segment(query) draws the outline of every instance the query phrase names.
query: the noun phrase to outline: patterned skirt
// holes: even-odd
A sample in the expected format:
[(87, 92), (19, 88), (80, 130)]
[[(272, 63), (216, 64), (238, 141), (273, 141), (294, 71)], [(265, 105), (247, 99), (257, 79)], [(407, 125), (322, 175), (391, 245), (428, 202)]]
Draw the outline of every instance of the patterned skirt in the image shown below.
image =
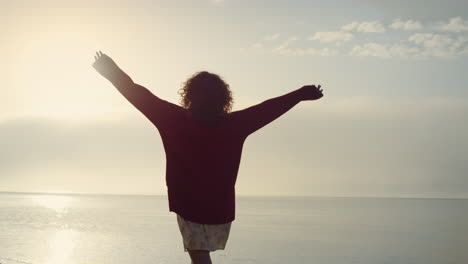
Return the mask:
[(185, 219), (177, 214), (177, 220), (180, 231), (183, 239), (183, 243), (184, 251), (187, 253), (188, 249), (193, 250), (208, 250), (206, 251), (224, 250), (228, 239), (232, 222), (216, 225), (201, 224), (192, 222)]

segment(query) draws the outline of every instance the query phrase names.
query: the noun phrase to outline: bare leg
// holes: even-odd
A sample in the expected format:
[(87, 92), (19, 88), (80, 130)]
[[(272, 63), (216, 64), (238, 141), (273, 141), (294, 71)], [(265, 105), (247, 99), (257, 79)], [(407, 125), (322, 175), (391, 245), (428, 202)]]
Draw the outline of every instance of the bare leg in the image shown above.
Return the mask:
[(189, 248), (188, 252), (192, 261), (192, 264), (212, 264), (211, 259), (209, 253), (209, 251), (205, 250), (190, 250)]

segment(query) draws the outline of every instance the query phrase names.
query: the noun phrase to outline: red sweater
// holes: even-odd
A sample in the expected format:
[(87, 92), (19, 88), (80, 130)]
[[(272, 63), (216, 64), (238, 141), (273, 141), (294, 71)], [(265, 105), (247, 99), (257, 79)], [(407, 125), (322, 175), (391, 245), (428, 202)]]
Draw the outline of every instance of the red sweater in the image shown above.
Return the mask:
[(123, 95), (127, 99), (155, 125), (161, 136), (166, 155), (166, 181), (169, 204), (169, 210), (174, 212), (191, 221), (204, 224), (221, 224), (230, 222), (235, 219), (235, 186), (244, 142), (249, 135), (276, 119), (301, 101), (300, 89), (278, 97), (267, 100), (257, 105), (242, 110), (229, 113), (218, 123), (214, 126), (206, 126), (192, 118), (189, 111), (179, 106), (159, 98), (144, 87), (134, 83), (124, 72), (119, 69), (109, 79)]

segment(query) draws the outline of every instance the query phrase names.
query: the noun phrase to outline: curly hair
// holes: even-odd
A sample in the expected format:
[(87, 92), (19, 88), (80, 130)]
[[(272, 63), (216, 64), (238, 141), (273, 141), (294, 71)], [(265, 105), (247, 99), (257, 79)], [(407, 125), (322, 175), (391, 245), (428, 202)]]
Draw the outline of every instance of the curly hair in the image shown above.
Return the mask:
[(231, 111), (233, 103), (232, 93), (230, 90), (230, 86), (218, 75), (205, 71), (201, 71), (195, 73), (184, 82), (178, 93), (181, 95), (180, 102), (183, 107), (188, 109), (195, 105), (199, 106), (208, 112), (217, 113), (223, 112), (224, 113), (228, 113)]

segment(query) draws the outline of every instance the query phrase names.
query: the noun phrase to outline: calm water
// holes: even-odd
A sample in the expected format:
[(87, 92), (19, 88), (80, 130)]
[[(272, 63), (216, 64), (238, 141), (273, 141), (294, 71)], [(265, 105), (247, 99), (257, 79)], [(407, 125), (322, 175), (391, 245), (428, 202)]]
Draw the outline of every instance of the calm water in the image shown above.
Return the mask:
[[(226, 250), (211, 253), (214, 263), (324, 263), (373, 263), (468, 264), (468, 200), (458, 199), (401, 199), (367, 198), (267, 198), (237, 197), (237, 217), (233, 224)], [(167, 211), (167, 196), (84, 196), (17, 194), (0, 194), (0, 263), (68, 264), (179, 263), (190, 263), (188, 254), (184, 252), (175, 214)]]

